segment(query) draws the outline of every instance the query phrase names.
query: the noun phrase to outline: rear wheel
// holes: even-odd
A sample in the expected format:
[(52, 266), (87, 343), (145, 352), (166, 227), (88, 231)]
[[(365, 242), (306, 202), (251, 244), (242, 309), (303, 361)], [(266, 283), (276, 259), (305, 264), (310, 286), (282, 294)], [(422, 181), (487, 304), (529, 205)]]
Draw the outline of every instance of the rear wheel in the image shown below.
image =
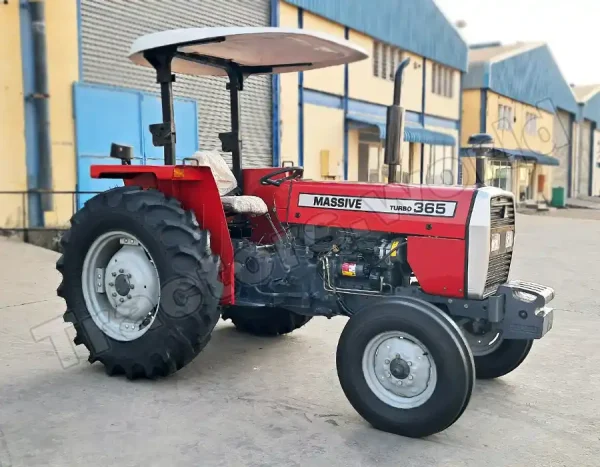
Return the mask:
[(192, 213), (184, 211), (176, 199), (168, 199), (159, 191), (128, 187), (120, 187), (97, 195), (72, 217), (70, 230), (65, 233), (61, 242), (64, 253), (56, 265), (64, 278), (56, 293), (66, 301), (65, 321), (73, 323), (76, 333), (75, 343), (84, 345), (90, 351), (89, 362), (103, 362), (108, 374), (125, 374), (128, 378), (165, 376), (185, 366), (205, 347), (220, 315), (217, 306), (223, 288), (218, 279), (218, 259), (210, 253), (208, 233), (200, 230)]
[(470, 399), (474, 383), (474, 369), (472, 355), (457, 325), (435, 306), (419, 300), (404, 298), (395, 298), (377, 303), (351, 317), (341, 335), (337, 350), (337, 366), (340, 383), (349, 401), (361, 416), (377, 429), (409, 437), (424, 437), (444, 430), (454, 423), (464, 411)]
[(501, 331), (494, 324), (487, 322), (480, 322), (466, 319), (458, 322), (471, 348), (474, 357), (477, 379), (492, 379), (501, 377), (513, 371), (523, 363), (532, 348), (533, 340), (525, 340), (503, 339)]
[(238, 330), (251, 334), (261, 336), (276, 336), (290, 333), (308, 323), (312, 317), (298, 314), (282, 308), (231, 306), (226, 309), (222, 316), (224, 320), (230, 319)]

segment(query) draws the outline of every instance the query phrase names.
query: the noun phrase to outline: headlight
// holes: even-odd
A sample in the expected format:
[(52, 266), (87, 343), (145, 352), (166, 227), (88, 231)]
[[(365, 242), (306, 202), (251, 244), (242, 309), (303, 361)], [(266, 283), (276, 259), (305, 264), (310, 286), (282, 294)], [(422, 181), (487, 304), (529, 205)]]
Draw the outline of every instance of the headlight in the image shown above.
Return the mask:
[(510, 248), (513, 246), (514, 238), (514, 231), (510, 230), (506, 232), (505, 245), (506, 248)]
[(500, 248), (500, 235), (499, 233), (495, 233), (491, 235), (491, 244), (490, 251), (493, 252), (498, 251)]

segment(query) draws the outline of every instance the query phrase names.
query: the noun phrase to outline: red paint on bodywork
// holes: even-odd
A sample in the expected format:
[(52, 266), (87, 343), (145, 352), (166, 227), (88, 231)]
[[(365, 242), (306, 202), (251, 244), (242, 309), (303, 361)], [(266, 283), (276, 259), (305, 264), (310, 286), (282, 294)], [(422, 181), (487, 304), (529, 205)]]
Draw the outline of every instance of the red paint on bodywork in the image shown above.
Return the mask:
[[(276, 208), (281, 220), (289, 223), (322, 225), (326, 226), (411, 235), (419, 235), (461, 239), (465, 239), (466, 225), (474, 189), (470, 187), (461, 187), (414, 185), (364, 183), (352, 182), (320, 182), (303, 180), (283, 183), (276, 195)], [(300, 193), (341, 196), (394, 199), (404, 199), (430, 201), (453, 201), (457, 203), (454, 217), (421, 216), (396, 213), (380, 213), (307, 207), (297, 206)]]
[[(91, 177), (96, 178), (110, 178), (123, 179), (125, 184), (129, 186), (140, 186), (144, 188), (156, 188), (168, 196), (174, 197), (180, 201), (184, 209), (193, 211), (201, 228), (209, 231), (211, 235), (211, 248), (221, 259), (220, 277), (224, 287), (221, 304), (231, 304), (235, 303), (234, 280), (233, 248), (218, 190), (210, 168), (189, 165), (183, 166), (134, 166), (96, 165), (91, 167)], [(175, 168), (184, 170), (175, 175)]]
[(435, 295), (460, 298), (464, 297), (465, 273), (465, 240), (429, 237), (419, 237), (413, 236), (407, 238), (407, 249), (408, 261), (424, 292)]

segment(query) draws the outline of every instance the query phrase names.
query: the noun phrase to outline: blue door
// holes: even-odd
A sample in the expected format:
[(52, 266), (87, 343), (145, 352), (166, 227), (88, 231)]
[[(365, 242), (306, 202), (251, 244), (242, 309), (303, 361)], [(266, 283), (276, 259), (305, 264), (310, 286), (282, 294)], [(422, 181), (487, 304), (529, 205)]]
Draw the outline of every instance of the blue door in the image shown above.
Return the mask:
[[(96, 164), (120, 164), (119, 160), (109, 157), (111, 142), (132, 146), (134, 154), (133, 164), (163, 164), (162, 148), (153, 147), (148, 124), (162, 122), (162, 117), (159, 97), (132, 90), (124, 90), (100, 86), (77, 83), (74, 88), (75, 125), (77, 141), (77, 159), (78, 191), (91, 193), (78, 195), (77, 205), (79, 209), (94, 194), (124, 184), (119, 179), (91, 179), (90, 174), (90, 166)], [(177, 129), (177, 158), (180, 163), (182, 158), (191, 156), (198, 148), (197, 106), (194, 100), (175, 99), (174, 107)]]

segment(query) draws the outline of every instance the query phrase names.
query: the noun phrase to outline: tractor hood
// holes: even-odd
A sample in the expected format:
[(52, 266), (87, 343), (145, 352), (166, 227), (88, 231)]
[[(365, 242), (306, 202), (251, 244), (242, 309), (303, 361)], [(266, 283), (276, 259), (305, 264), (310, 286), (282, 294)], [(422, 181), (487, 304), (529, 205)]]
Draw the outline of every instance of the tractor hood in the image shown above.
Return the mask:
[(296, 223), (397, 233), (464, 239), (472, 210), (477, 188), (473, 187), (362, 183), (352, 182), (302, 181), (287, 182), (279, 188), (276, 197), (276, 207), (279, 216), (291, 223)]

